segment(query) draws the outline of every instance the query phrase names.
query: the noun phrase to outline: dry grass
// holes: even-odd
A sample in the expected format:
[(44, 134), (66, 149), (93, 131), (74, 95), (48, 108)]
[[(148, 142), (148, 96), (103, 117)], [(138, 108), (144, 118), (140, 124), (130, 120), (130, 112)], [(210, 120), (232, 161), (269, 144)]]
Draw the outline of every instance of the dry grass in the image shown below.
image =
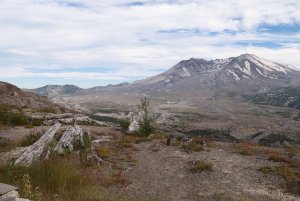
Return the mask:
[(287, 159), (282, 156), (282, 154), (277, 151), (272, 151), (268, 153), (268, 160), (276, 162), (287, 162)]
[(117, 154), (117, 150), (111, 147), (100, 147), (96, 149), (96, 154), (101, 158), (105, 159), (113, 157)]
[(269, 166), (264, 166), (260, 168), (257, 170), (265, 174), (271, 174), (276, 172), (276, 168)]
[(259, 171), (265, 174), (272, 174), (277, 175), (283, 178), (286, 182), (286, 190), (289, 192), (293, 194), (300, 195), (300, 187), (299, 183), (300, 177), (299, 172), (295, 171), (294, 169), (289, 167), (287, 164), (284, 164), (277, 167), (275, 167), (265, 166), (258, 169), (258, 171)]
[(150, 141), (150, 139), (146, 138), (148, 137), (137, 135), (125, 135), (123, 136), (117, 140), (117, 146), (121, 148), (129, 148), (133, 147), (132, 143), (138, 143)]
[(214, 146), (214, 144), (212, 140), (208, 138), (204, 137), (194, 137), (192, 141), (193, 143), (198, 144), (203, 146), (212, 147)]
[(6, 152), (10, 151), (16, 147), (17, 146), (17, 142), (10, 140), (9, 140), (6, 138), (0, 137), (0, 153), (2, 152)]
[(244, 143), (240, 143), (235, 146), (234, 147), (234, 152), (242, 155), (250, 156), (258, 153), (258, 146), (256, 144), (249, 142), (242, 142)]
[(204, 150), (203, 146), (193, 142), (192, 142), (185, 144), (181, 145), (182, 150), (187, 153), (198, 152), (200, 152)]
[(292, 147), (288, 147), (286, 151), (287, 151), (287, 154), (290, 159), (291, 159), (296, 156), (296, 155), (300, 153), (300, 147), (298, 146), (290, 146)]
[[(75, 201), (98, 200), (99, 197), (95, 197), (96, 194), (101, 194), (101, 187), (107, 188), (118, 185), (125, 186), (129, 183), (128, 182), (122, 170), (117, 170), (96, 166), (88, 168), (83, 168), (77, 161), (79, 158), (71, 155), (67, 157), (56, 157), (49, 160), (36, 163), (29, 167), (16, 166), (10, 165), (4, 165), (0, 167), (0, 182), (6, 183), (20, 187), (20, 192), (23, 196), (24, 187), (21, 179), (28, 173), (33, 190), (38, 187), (43, 197), (42, 201), (52, 201), (54, 196), (58, 196), (58, 200), (69, 201)], [(106, 199), (110, 201), (114, 199)]]

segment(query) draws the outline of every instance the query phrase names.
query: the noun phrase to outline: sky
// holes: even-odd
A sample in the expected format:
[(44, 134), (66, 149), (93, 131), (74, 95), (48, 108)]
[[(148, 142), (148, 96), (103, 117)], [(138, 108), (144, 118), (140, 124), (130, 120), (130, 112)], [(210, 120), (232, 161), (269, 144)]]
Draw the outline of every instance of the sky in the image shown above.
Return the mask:
[(12, 83), (23, 88), (36, 88), (48, 84), (74, 84), (84, 88), (124, 82), (130, 82), (158, 74), (168, 69), (180, 61), (193, 57), (206, 59), (227, 58), (246, 53), (250, 53), (279, 63), (288, 64), (300, 68), (300, 0), (294, 0), (138, 0), (134, 1), (124, 0), (0, 0), (0, 80)]

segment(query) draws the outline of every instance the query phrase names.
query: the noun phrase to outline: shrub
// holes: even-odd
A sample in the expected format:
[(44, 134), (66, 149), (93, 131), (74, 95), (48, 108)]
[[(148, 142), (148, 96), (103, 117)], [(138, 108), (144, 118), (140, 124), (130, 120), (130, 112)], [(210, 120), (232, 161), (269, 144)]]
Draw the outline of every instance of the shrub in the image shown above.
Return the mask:
[(181, 146), (183, 150), (184, 151), (188, 153), (195, 152), (199, 152), (204, 150), (204, 148), (200, 145), (193, 142), (190, 142), (190, 143), (182, 145)]
[(138, 106), (137, 104), (138, 111), (141, 116), (140, 121), (139, 119), (139, 124), (140, 128), (139, 129), (139, 133), (142, 135), (149, 136), (154, 130), (154, 125), (153, 127), (154, 120), (151, 116), (150, 111), (150, 102), (149, 98), (145, 97), (142, 100), (141, 98), (141, 102)]
[(43, 125), (43, 120), (39, 119), (33, 119), (31, 123), (33, 127), (34, 126), (39, 126)]
[(194, 162), (194, 167), (192, 169), (193, 172), (197, 172), (200, 173), (204, 171), (212, 172), (213, 170), (213, 165), (211, 163), (207, 163), (203, 161), (199, 160)]
[(18, 113), (11, 113), (9, 121), (11, 125), (24, 125), (28, 124), (28, 122), (27, 118), (24, 114)]
[(88, 158), (88, 156), (91, 152), (91, 139), (88, 133), (86, 132), (84, 132), (82, 138), (75, 138), (73, 141), (73, 146), (75, 151), (79, 151), (80, 161), (83, 166), (87, 167), (91, 165), (90, 161), (91, 162)]
[(35, 187), (35, 189), (33, 188), (31, 184), (31, 180), (28, 174), (25, 174), (22, 178), (22, 190), (21, 194), (23, 198), (25, 198), (36, 201), (42, 201), (42, 195), (40, 191), (39, 187)]
[(130, 125), (130, 122), (128, 118), (123, 118), (119, 120), (119, 124), (121, 128), (123, 133), (126, 133)]
[(255, 145), (253, 143), (247, 142), (243, 142), (245, 143), (241, 143), (236, 146), (235, 147), (235, 152), (240, 154), (243, 155), (249, 156), (254, 154), (258, 151), (255, 149)]
[(276, 169), (272, 167), (268, 166), (264, 166), (260, 168), (257, 170), (265, 174), (271, 173), (275, 173), (276, 171)]
[[(0, 105), (0, 124), (5, 125), (15, 126), (16, 125), (24, 125), (28, 124), (28, 121), (26, 116), (22, 113), (18, 111), (11, 106), (5, 105)], [(14, 110), (16, 111), (13, 111)]]

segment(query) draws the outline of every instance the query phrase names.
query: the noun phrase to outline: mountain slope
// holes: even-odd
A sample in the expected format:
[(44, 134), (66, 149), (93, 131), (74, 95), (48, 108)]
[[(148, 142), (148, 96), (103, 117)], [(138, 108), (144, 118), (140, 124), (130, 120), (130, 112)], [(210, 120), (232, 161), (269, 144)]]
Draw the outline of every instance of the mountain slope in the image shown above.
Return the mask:
[(257, 95), (247, 97), (249, 100), (257, 104), (268, 105), (270, 105), (282, 107), (288, 107), (300, 110), (300, 87), (284, 87), (286, 88), (275, 89), (268, 92), (264, 92), (256, 94)]
[(14, 85), (4, 82), (0, 82), (0, 104), (4, 104), (11, 105), (18, 107), (23, 107), (32, 109), (37, 110), (41, 110), (45, 109), (58, 112), (63, 110), (64, 109), (48, 101), (48, 98), (44, 96), (40, 96), (35, 94), (31, 92), (27, 92), (23, 91), (19, 88)]

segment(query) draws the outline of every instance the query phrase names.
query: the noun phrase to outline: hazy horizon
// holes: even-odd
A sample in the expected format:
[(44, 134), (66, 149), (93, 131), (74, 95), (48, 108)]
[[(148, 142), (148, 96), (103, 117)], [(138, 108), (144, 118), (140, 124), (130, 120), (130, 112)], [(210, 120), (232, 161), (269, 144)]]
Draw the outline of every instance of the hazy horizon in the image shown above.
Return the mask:
[(210, 1), (194, 0), (147, 0), (134, 1), (124, 0), (114, 0), (107, 2), (91, 0), (4, 0), (0, 2), (2, 10), (0, 17), (0, 80), (14, 84), (22, 88), (36, 88), (49, 84), (73, 84), (83, 88), (126, 82), (131, 82), (161, 73), (181, 61), (192, 57), (209, 59), (226, 58), (248, 53), (276, 62), (287, 64), (300, 68), (300, 2), (296, 0), (278, 1), (264, 0), (244, 1), (232, 0), (228, 1), (214, 0)]

